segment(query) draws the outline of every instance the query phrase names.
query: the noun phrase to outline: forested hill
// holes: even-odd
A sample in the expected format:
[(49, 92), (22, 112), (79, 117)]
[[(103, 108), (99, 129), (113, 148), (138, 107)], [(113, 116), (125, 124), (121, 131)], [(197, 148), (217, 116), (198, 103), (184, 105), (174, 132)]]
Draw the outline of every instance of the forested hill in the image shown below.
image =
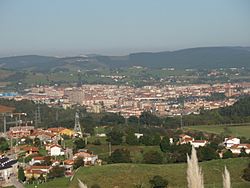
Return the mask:
[[(219, 112), (222, 116), (233, 116), (246, 117), (250, 117), (250, 96), (248, 96), (243, 98), (242, 98), (232, 106), (223, 108), (220, 109)], [(249, 119), (250, 121), (250, 118)]]
[(243, 97), (237, 102), (234, 105), (222, 108), (211, 110), (201, 111), (200, 115), (196, 115), (190, 114), (192, 115), (185, 116), (183, 121), (185, 125), (189, 126), (190, 125), (212, 125), (225, 124), (229, 124), (234, 123), (232, 124), (243, 123), (249, 123), (250, 121), (250, 96), (246, 96), (244, 97)]
[(125, 56), (110, 56), (94, 55), (86, 56), (66, 57), (58, 58), (60, 57), (37, 56), (35, 55), (19, 56), (0, 58), (0, 67), (2, 68), (16, 70), (23, 70), (46, 71), (58, 69), (69, 69), (73, 67), (81, 69), (113, 68), (137, 66), (141, 66), (151, 68), (167, 68), (171, 67), (181, 69), (194, 69), (231, 68), (235, 67), (239, 68), (243, 67), (250, 68), (250, 48), (246, 47), (203, 47), (199, 48), (192, 48), (175, 51), (157, 52), (156, 53), (150, 52), (136, 53)]

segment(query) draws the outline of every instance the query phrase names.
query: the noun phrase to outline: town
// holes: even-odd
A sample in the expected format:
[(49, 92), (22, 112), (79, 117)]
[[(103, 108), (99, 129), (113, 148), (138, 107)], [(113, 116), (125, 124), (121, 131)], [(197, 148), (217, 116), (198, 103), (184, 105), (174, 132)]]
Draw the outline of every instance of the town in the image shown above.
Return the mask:
[(176, 116), (192, 114), (199, 114), (201, 109), (209, 110), (233, 105), (239, 96), (250, 94), (250, 82), (245, 82), (241, 83), (209, 84), (185, 85), (181, 86), (171, 85), (167, 85), (163, 87), (155, 86), (146, 86), (138, 88), (122, 85), (83, 85), (80, 87), (66, 87), (66, 88), (55, 86), (41, 86), (33, 87), (29, 89), (25, 89), (24, 94), (20, 94), (13, 92), (0, 94), (1, 98), (7, 98), (17, 100), (31, 100), (42, 104), (46, 104), (52, 107), (70, 108), (75, 104), (85, 106), (87, 111), (95, 113), (108, 112), (119, 113), (126, 118), (133, 116), (139, 117), (144, 110), (156, 113), (161, 116)]

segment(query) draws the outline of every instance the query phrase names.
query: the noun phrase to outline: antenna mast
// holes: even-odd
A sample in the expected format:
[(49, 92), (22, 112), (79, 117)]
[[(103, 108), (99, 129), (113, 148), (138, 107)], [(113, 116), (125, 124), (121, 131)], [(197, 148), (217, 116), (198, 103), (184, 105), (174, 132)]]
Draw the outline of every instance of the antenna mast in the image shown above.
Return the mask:
[(79, 134), (81, 135), (79, 136), (82, 136), (82, 132), (80, 124), (79, 115), (78, 111), (76, 111), (75, 116), (75, 122), (74, 131)]

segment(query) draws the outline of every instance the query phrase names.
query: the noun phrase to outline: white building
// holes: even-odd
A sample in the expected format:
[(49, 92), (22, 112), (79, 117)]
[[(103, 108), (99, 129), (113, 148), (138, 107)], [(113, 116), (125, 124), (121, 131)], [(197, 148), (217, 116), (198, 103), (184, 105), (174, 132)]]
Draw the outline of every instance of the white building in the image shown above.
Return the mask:
[(92, 165), (96, 164), (97, 160), (98, 160), (98, 156), (87, 152), (80, 152), (76, 153), (73, 157), (73, 161), (74, 160), (79, 157), (79, 158), (83, 158), (84, 164), (87, 165)]
[(232, 146), (231, 145), (230, 150), (231, 150), (233, 154), (240, 154), (243, 148), (244, 148), (246, 153), (249, 154), (250, 154), (250, 144), (236, 144)]
[(61, 146), (59, 145), (53, 145), (51, 146), (50, 147), (50, 152), (49, 150), (50, 156), (59, 156), (64, 155), (64, 152)]
[(1, 157), (0, 160), (0, 180), (3, 181), (7, 182), (10, 178), (12, 176), (16, 175), (18, 170), (17, 169), (17, 160), (10, 159), (6, 157)]
[(233, 145), (240, 144), (240, 139), (238, 138), (232, 137), (228, 137), (230, 138), (225, 138), (224, 143), (224, 144), (226, 148), (231, 148)]
[(191, 145), (195, 147), (196, 148), (203, 147), (209, 142), (206, 140), (195, 140), (191, 142)]
[(138, 139), (141, 137), (143, 137), (143, 134), (139, 133), (134, 133), (134, 134), (137, 138)]

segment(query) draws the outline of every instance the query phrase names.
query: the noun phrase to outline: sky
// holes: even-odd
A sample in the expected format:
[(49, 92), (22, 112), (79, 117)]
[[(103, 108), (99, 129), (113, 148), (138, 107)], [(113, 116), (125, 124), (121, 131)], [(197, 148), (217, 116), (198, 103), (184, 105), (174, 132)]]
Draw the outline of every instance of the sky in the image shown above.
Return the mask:
[(250, 46), (250, 0), (0, 0), (0, 56), (24, 55), (30, 54), (63, 56), (87, 54), (125, 55), (132, 52), (151, 51), (164, 51), (195, 47), (212, 46)]

